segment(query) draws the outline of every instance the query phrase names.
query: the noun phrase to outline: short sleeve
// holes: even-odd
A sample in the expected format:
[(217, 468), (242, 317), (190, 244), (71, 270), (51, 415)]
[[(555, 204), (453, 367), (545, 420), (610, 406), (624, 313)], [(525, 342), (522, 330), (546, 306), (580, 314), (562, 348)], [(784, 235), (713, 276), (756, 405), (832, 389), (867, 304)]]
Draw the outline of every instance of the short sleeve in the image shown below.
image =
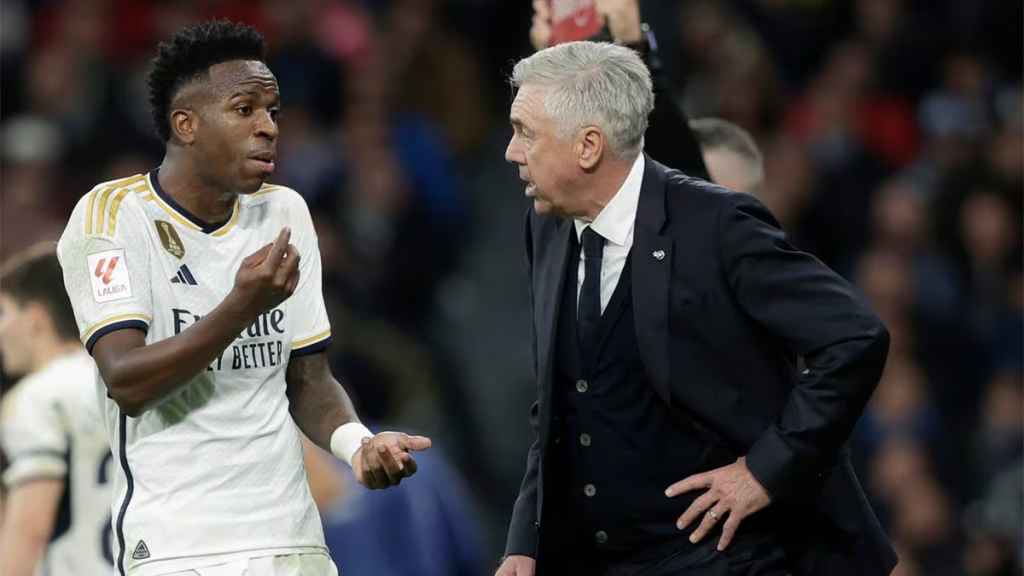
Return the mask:
[(63, 478), (68, 472), (69, 436), (67, 420), (57, 399), (49, 396), (41, 382), (26, 379), (5, 398), (3, 407), (0, 411), (0, 444), (8, 464), (3, 474), (3, 485), (8, 488), (32, 480), (44, 478)]
[(308, 208), (302, 198), (295, 194), (297, 205), (291, 212), (293, 242), (300, 255), (300, 279), (295, 291), (290, 300), (289, 306), (294, 319), (293, 337), (291, 357), (296, 357), (321, 351), (327, 348), (331, 340), (331, 329), (323, 297), (322, 266), (317, 237)]
[(119, 329), (134, 328), (147, 332), (152, 316), (152, 301), (150, 285), (148, 242), (144, 222), (139, 220), (132, 209), (133, 189), (99, 186), (88, 194), (78, 203), (58, 244), (58, 254), (63, 271), (65, 287), (74, 310), (81, 340), (91, 354), (93, 346), (102, 336)]

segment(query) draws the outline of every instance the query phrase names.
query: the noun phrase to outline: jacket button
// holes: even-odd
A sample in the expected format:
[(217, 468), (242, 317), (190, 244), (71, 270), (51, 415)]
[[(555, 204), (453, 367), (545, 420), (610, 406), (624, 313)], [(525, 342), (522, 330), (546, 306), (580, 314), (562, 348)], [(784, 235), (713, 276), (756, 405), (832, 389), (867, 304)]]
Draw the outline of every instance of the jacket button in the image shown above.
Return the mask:
[(584, 494), (588, 497), (592, 497), (596, 495), (596, 487), (592, 484), (587, 483), (584, 487)]
[(579, 379), (576, 383), (576, 388), (579, 393), (584, 393), (588, 391), (589, 386), (587, 381), (583, 379)]
[(604, 530), (600, 530), (595, 533), (594, 537), (596, 544), (603, 544), (607, 543), (608, 539), (608, 535)]
[(541, 521), (534, 521), (533, 525), (536, 530), (539, 530), (541, 525), (540, 522)]
[(592, 439), (590, 435), (586, 433), (580, 434), (579, 440), (580, 444), (585, 447), (590, 447)]

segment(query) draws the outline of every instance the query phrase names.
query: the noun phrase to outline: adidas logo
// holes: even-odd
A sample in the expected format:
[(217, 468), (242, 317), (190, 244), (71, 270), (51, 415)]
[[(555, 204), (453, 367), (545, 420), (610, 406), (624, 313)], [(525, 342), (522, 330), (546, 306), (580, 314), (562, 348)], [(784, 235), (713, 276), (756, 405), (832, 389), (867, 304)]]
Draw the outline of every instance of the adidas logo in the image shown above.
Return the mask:
[(198, 284), (195, 278), (187, 266), (183, 264), (178, 270), (176, 275), (170, 279), (171, 283), (197, 286)]
[(132, 554), (132, 558), (136, 560), (141, 560), (150, 558), (150, 552), (146, 544), (143, 540), (140, 540), (134, 550)]

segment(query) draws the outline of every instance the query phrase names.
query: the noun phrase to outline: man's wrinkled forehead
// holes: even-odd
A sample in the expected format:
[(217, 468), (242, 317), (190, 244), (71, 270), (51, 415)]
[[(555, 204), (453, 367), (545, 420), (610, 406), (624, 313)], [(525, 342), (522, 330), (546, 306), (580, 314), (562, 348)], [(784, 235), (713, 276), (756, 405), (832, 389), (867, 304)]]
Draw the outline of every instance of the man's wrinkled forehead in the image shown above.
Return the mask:
[(279, 90), (276, 78), (264, 62), (253, 60), (234, 60), (215, 64), (209, 68), (209, 80), (210, 86), (216, 93), (228, 95), (239, 90), (250, 91), (254, 90), (271, 92), (277, 94)]
[(523, 85), (517, 92), (510, 109), (510, 119), (513, 124), (529, 124), (544, 120), (546, 117), (546, 111), (544, 105), (544, 98), (546, 94), (546, 88), (534, 85)]

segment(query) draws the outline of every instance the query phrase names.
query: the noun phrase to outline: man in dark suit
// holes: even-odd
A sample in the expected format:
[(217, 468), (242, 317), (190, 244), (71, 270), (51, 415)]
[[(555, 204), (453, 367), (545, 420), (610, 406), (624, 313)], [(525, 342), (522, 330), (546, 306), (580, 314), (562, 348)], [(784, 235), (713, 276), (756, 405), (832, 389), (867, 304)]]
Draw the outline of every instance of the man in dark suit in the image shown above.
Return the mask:
[(814, 258), (791, 247), (768, 211), (753, 198), (685, 175), (657, 163), (642, 154), (644, 132), (653, 103), (650, 75), (635, 52), (610, 44), (576, 42), (545, 49), (516, 64), (512, 80), (518, 91), (510, 115), (514, 133), (505, 157), (517, 165), (532, 203), (525, 234), (532, 306), (533, 357), (539, 397), (530, 414), (537, 439), (528, 453), (527, 469), (514, 510), (500, 576), (738, 574), (889, 574), (896, 558), (853, 473), (844, 443), (878, 381), (888, 349), (888, 332), (847, 283)]

